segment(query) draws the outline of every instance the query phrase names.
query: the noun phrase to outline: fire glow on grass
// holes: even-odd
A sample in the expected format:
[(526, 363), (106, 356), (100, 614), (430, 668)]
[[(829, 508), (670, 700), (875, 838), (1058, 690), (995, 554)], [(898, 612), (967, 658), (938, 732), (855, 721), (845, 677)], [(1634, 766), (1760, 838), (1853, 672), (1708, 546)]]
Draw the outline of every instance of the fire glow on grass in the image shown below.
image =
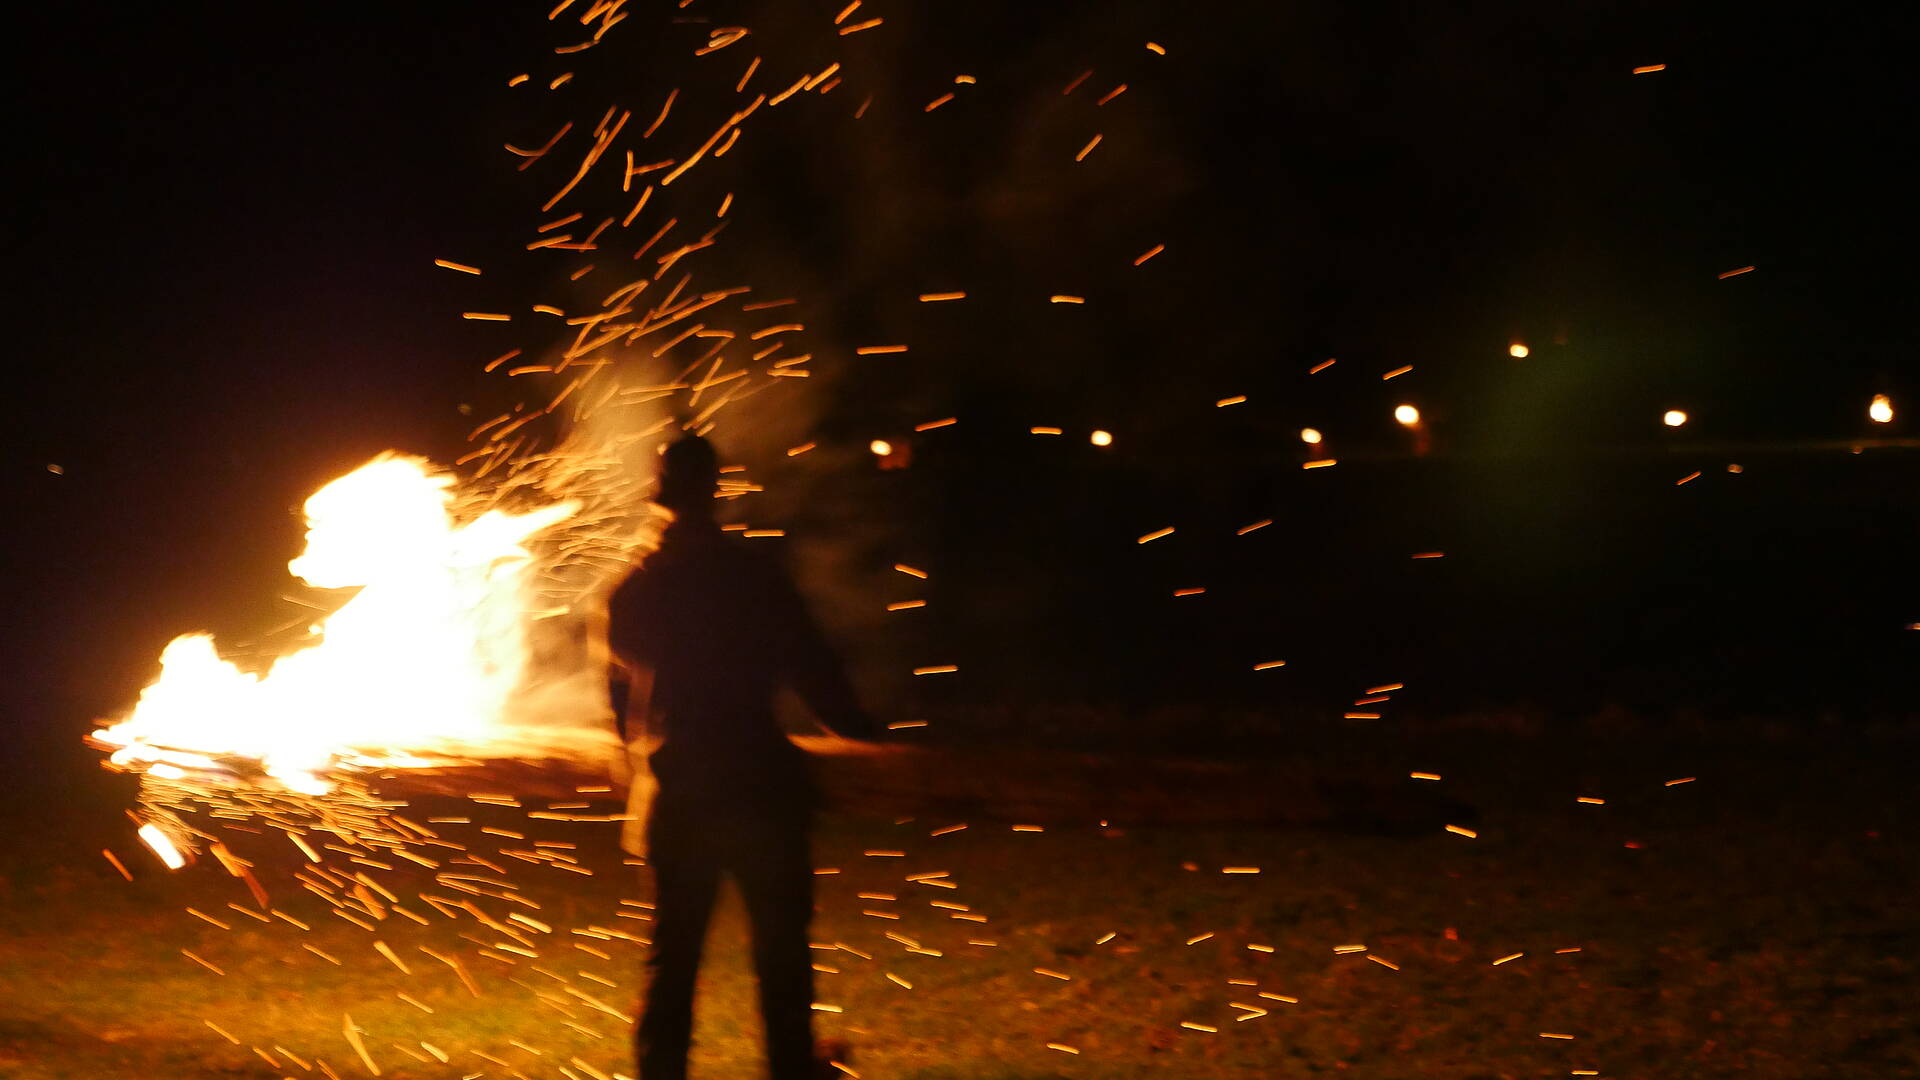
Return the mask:
[(222, 658), (209, 634), (176, 637), (161, 655), (162, 672), (127, 718), (94, 733), (115, 766), (173, 780), (195, 772), (259, 773), (298, 793), (321, 794), (332, 788), (327, 773), (338, 766), (389, 767), (430, 763), (434, 754), (469, 754), (513, 738), (507, 708), (528, 664), (528, 538), (568, 518), (576, 508), (563, 502), (521, 515), (492, 509), (461, 525), (451, 515), (453, 477), (433, 471), (423, 460), (388, 454), (327, 485), (306, 501), (307, 543), (288, 571), (318, 589), (358, 589), (351, 599), (311, 627), (311, 643), (276, 658), (263, 673), (253, 674)]

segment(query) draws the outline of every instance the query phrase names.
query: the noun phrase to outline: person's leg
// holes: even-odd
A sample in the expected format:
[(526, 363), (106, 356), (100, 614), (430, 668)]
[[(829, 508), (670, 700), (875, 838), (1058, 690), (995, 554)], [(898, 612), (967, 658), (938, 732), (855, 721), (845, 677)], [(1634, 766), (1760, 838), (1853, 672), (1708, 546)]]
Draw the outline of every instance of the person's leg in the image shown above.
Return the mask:
[(636, 1028), (636, 1057), (640, 1080), (684, 1080), (692, 1033), (694, 992), (703, 943), (716, 897), (720, 868), (710, 844), (685, 828), (661, 822), (657, 815), (650, 828), (648, 859), (656, 881), (652, 948), (647, 962), (650, 973), (643, 1012)]
[(813, 874), (804, 812), (790, 817), (762, 823), (752, 829), (731, 867), (739, 884), (752, 926), (754, 954), (771, 1080), (810, 1080), (815, 1076), (812, 1022), (813, 972), (807, 931), (813, 911)]

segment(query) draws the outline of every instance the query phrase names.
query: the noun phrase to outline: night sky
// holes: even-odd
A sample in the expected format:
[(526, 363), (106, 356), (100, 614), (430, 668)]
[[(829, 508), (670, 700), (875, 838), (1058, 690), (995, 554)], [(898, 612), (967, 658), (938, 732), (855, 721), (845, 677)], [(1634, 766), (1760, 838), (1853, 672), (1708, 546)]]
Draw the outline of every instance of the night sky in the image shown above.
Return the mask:
[[(1699, 586), (1661, 625), (1666, 647), (1701, 642), (1767, 613), (1851, 659), (1825, 668), (1860, 685), (1913, 660), (1916, 450), (1834, 450), (1856, 436), (1908, 434), (1920, 401), (1911, 306), (1910, 73), (1878, 11), (1657, 4), (1159, 6), (1155, 4), (942, 5), (939, 13), (886, 10), (886, 28), (791, 46), (866, 77), (728, 162), (743, 211), (736, 265), (811, 299), (810, 323), (845, 344), (912, 339), (911, 361), (826, 368), (790, 414), (802, 431), (720, 436), (723, 448), (771, 471), (808, 434), (857, 450), (822, 460), (762, 516), (807, 521), (883, 570), (888, 547), (951, 567), (939, 647), (974, 652), (990, 696), (1048, 681), (1064, 696), (1179, 695), (1278, 613), (1318, 627), (1270, 643), (1319, 662), (1331, 693), (1376, 667), (1454, 672), (1458, 700), (1502, 698), (1513, 671), (1561, 658), (1544, 681), (1624, 694), (1588, 669), (1634, 667), (1623, 644), (1651, 632), (1635, 596)], [(522, 339), (457, 315), (569, 296), (561, 265), (516, 261), (552, 178), (516, 173), (502, 142), (529, 142), (612, 94), (644, 113), (689, 70), (706, 26), (622, 26), (566, 91), (506, 87), (512, 73), (557, 71), (542, 5), (322, 5), (305, 12), (143, 6), (86, 24), (48, 8), (16, 27), (11, 404), (5, 447), (6, 743), (25, 759), (73, 745), (92, 719), (127, 705), (174, 633), (258, 629), (300, 541), (299, 502), (317, 486), (389, 446), (451, 460), (479, 408), (514, 393), (478, 368)], [(1178, 634), (1164, 665), (1117, 624), (1181, 574), (1261, 583)], [(1177, 519), (1225, 528), (1266, 515), (1289, 537), (1263, 561), (1203, 545), (1133, 563), (1135, 536)], [(915, 468), (879, 476), (856, 447), (949, 413), (964, 417), (953, 442), (918, 446)], [(1301, 486), (1300, 425), (1329, 430), (1352, 469), (1339, 496)], [(1433, 424), (1435, 452), (1415, 463), (1388, 412), (1415, 399)], [(1403, 580), (1405, 552), (1446, 547), (1446, 582)], [(977, 642), (999, 631), (1037, 642), (1024, 663), (996, 663)], [(777, 28), (799, 15), (701, 5), (712, 21)], [(912, 295), (945, 287), (974, 291), (965, 313), (916, 310)], [(1711, 676), (1740, 683), (1780, 658), (1754, 645)], [(1462, 667), (1474, 635), (1524, 650), (1507, 664)], [(1904, 422), (1870, 434), (1864, 408), (1872, 393), (1891, 393)], [(1676, 444), (1657, 417), (1675, 404), (1691, 411), (1690, 444)], [(1102, 674), (1115, 658), (1164, 676), (1116, 684)], [(435, 268), (436, 256), (486, 263), (481, 281)], [(750, 46), (702, 61), (731, 83)], [(1072, 446), (1031, 442), (1029, 424), (1066, 426)], [(1730, 461), (1745, 461), (1751, 495), (1725, 489)], [(1093, 425), (1119, 435), (1104, 457), (1083, 442)], [(1130, 90), (1092, 116), (1088, 98), (1125, 81)], [(1084, 164), (1070, 160), (1091, 129), (1106, 137)], [(854, 585), (816, 582), (831, 612)], [(859, 128), (847, 116), (862, 91), (877, 101)], [(1083, 310), (1046, 304), (1050, 292), (1086, 295)], [(932, 114), (921, 107), (946, 88), (968, 91)], [(1387, 387), (1376, 376), (1406, 363), (1416, 372)]]

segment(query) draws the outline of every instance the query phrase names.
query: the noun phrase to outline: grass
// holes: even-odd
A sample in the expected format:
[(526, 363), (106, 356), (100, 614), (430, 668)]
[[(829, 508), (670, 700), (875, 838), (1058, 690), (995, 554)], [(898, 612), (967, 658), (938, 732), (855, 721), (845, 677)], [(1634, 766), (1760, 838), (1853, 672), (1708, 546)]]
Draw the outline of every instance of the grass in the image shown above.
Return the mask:
[[(935, 838), (947, 821), (829, 821), (817, 841), (819, 911), (814, 939), (853, 948), (820, 952), (819, 999), (845, 1011), (819, 1016), (821, 1033), (849, 1036), (860, 1075), (908, 1080), (1299, 1076), (1493, 1078), (1572, 1075), (1798, 1078), (1920, 1076), (1920, 1039), (1910, 1010), (1920, 938), (1909, 909), (1917, 885), (1896, 746), (1839, 749), (1810, 743), (1722, 748), (1457, 739), (1380, 754), (1381, 770), (1417, 761), (1481, 811), (1478, 835), (1065, 827), (1032, 834), (985, 822)], [(253, 906), (244, 888), (209, 859), (173, 875), (139, 864), (129, 885), (97, 858), (36, 867), (16, 856), (0, 911), (0, 1075), (18, 1080), (249, 1077), (368, 1076), (341, 1032), (349, 1013), (384, 1077), (587, 1077), (629, 1072), (626, 1024), (582, 999), (631, 1013), (644, 946), (570, 934), (589, 925), (647, 932), (622, 899), (646, 899), (641, 872), (621, 865), (608, 825), (524, 821), (516, 811), (466, 807), (475, 824), (436, 826), (479, 852), (483, 824), (575, 844), (593, 876), (521, 864), (511, 877), (540, 910), (487, 902), (496, 919), (516, 909), (553, 927), (532, 937), (541, 958), (484, 959), (461, 933), (503, 941), (469, 918), (445, 919), (411, 894), (449, 895), (424, 868), (377, 875), (427, 926), (391, 914), (369, 934), (285, 877), (302, 860), (278, 833), (235, 839), (273, 892), (273, 906), (313, 927), (259, 922), (226, 906)], [(755, 1075), (758, 1036), (741, 914), (730, 900), (714, 930), (702, 988), (695, 1069), (705, 1077)], [(421, 946), (462, 954), (482, 992), (477, 998)], [(907, 875), (945, 870), (955, 890), (905, 882)], [(959, 921), (932, 902), (964, 904), (988, 922)], [(405, 961), (406, 975), (371, 947), (377, 937)], [(225, 970), (217, 976), (181, 955), (185, 948)], [(223, 930), (183, 912), (189, 905), (230, 925)], [(888, 930), (943, 955), (909, 952)], [(1232, 1001), (1270, 1010), (1248, 1020)]]

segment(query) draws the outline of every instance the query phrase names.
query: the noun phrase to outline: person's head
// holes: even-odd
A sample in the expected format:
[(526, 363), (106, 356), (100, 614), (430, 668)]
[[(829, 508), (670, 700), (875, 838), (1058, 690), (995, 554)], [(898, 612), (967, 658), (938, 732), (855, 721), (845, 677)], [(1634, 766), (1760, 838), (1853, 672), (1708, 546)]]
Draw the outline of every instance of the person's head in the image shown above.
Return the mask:
[(666, 446), (661, 456), (657, 488), (652, 500), (680, 517), (711, 515), (718, 477), (717, 453), (710, 441), (698, 436), (686, 436)]

